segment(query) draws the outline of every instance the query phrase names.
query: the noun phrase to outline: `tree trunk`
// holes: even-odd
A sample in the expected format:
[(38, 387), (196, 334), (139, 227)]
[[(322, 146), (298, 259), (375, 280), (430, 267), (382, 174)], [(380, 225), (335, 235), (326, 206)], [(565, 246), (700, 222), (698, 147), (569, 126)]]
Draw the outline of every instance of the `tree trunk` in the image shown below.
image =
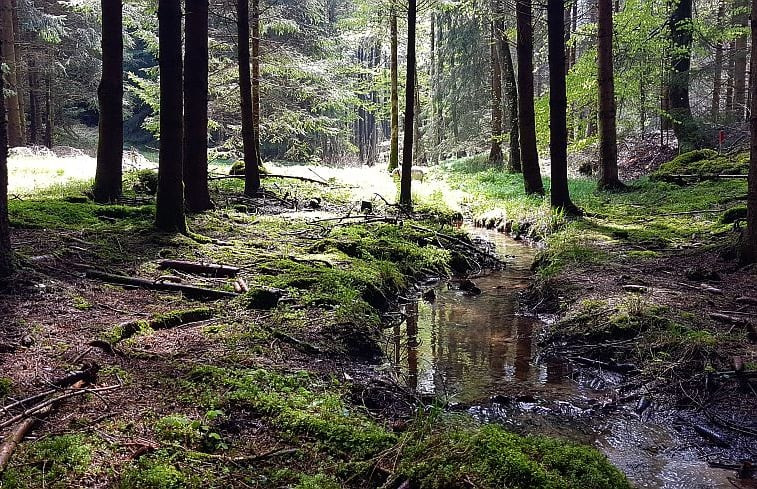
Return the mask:
[(30, 56), (28, 63), (28, 68), (27, 72), (29, 80), (29, 106), (30, 124), (28, 138), (29, 143), (33, 145), (41, 144), (43, 137), (43, 124), (42, 115), (43, 117), (42, 89), (39, 70), (42, 68), (38, 66), (35, 57)]
[[(13, 261), (10, 237), (10, 232), (8, 216), (8, 174), (7, 157), (8, 153), (7, 124), (5, 115), (5, 98), (0, 95), (0, 277), (4, 277), (10, 275), (13, 271)], [(0, 65), (2, 65), (5, 59), (4, 54), (4, 36), (0, 36)], [(4, 94), (4, 77), (0, 76), (0, 94)]]
[(2, 56), (7, 67), (7, 72), (5, 75), (7, 85), (5, 89), (13, 91), (6, 99), (7, 111), (7, 133), (8, 143), (10, 147), (15, 147), (24, 145), (19, 98), (19, 86), (17, 78), (15, 48), (15, 38), (13, 26), (13, 5), (11, 0), (0, 0), (0, 36), (2, 39)]
[[(733, 115), (737, 121), (743, 121), (745, 113), (747, 96), (746, 85), (747, 57), (747, 33), (735, 39), (733, 55), (734, 56), (733, 79)], [(735, 0), (734, 5), (737, 10), (734, 20), (735, 26), (744, 28), (747, 27), (748, 17), (746, 10), (748, 6), (748, 0)]]
[(208, 0), (186, 0), (185, 27), (185, 63), (184, 86), (184, 137), (183, 170), (185, 186), (185, 196), (187, 209), (191, 212), (201, 212), (213, 208), (208, 187), (208, 12)]
[(598, 67), (600, 154), (599, 176), (598, 187), (602, 189), (615, 189), (622, 186), (618, 178), (616, 122), (616, 108), (614, 82), (613, 53), (613, 13), (612, 0), (599, 0), (598, 11)]
[(412, 207), (411, 184), (413, 158), (413, 137), (415, 98), (416, 64), (416, 34), (417, 0), (408, 0), (408, 33), (406, 85), (406, 103), (405, 108), (404, 131), (403, 153), (400, 190), (400, 205), (409, 211)]
[(47, 148), (52, 149), (54, 142), (54, 136), (55, 114), (52, 92), (53, 87), (52, 78), (53, 69), (48, 67), (48, 71), (46, 74), (46, 93), (45, 116), (46, 123), (45, 128), (44, 144)]
[(551, 186), (551, 205), (570, 213), (576, 213), (577, 209), (571, 200), (569, 194), (567, 170), (567, 111), (565, 29), (563, 0), (548, 0), (547, 11), (549, 75), (550, 89), (549, 93), (550, 123)]
[(728, 75), (726, 87), (725, 104), (724, 112), (730, 116), (733, 116), (734, 108), (733, 102), (734, 102), (733, 92), (734, 84), (733, 76), (734, 72), (734, 42), (730, 42), (727, 47), (725, 57), (728, 63), (728, 67), (727, 71)]
[(17, 93), (19, 109), (19, 115), (21, 134), (21, 141), (27, 142), (26, 119), (25, 94), (28, 88), (26, 85), (27, 77), (24, 62), (25, 57), (20, 42), (22, 44), (20, 23), (18, 15), (18, 0), (12, 0), (13, 14), (12, 18), (15, 42), (14, 50), (17, 87)]
[(182, 21), (181, 4), (179, 0), (159, 0), (158, 6), (159, 28), (160, 110), (160, 138), (159, 171), (156, 208), (156, 226), (162, 231), (187, 233), (184, 209), (184, 193), (182, 171), (183, 130), (182, 61), (182, 42), (181, 29)]
[(499, 44), (500, 58), (502, 61), (502, 66), (504, 85), (504, 95), (506, 100), (509, 135), (509, 148), (508, 171), (514, 173), (522, 173), (520, 149), (518, 106), (518, 90), (514, 66), (510, 49), (510, 43), (506, 36), (504, 29), (504, 22), (500, 26), (500, 40)]
[(501, 143), (503, 130), (502, 97), (502, 72), (499, 54), (497, 49), (498, 37), (496, 25), (497, 19), (500, 14), (496, 8), (493, 13), (495, 19), (491, 22), (490, 57), (491, 97), (491, 123), (492, 127), (491, 144), (489, 158), (489, 165), (499, 168), (503, 165), (503, 157)]
[(253, 0), (252, 7), (252, 96), (253, 118), (253, 139), (255, 151), (254, 152), (257, 162), (259, 168), (262, 164), (262, 159), (260, 143), (260, 128), (261, 114), (260, 91), (261, 72), (260, 63), (260, 43), (261, 39), (260, 22), (260, 9), (259, 0)]
[(255, 147), (253, 105), (250, 59), (249, 5), (247, 0), (237, 0), (238, 60), (241, 108), (242, 135), (245, 169), (245, 195), (252, 196), (256, 194), (260, 188), (260, 177), (258, 163), (258, 155)]
[[(724, 41), (721, 39), (716, 40), (714, 71), (713, 94), (711, 109), (711, 117), (715, 123), (718, 121), (720, 113), (721, 94), (722, 86), (723, 58), (723, 45)], [(720, 0), (717, 15), (717, 25), (718, 29), (722, 28), (722, 23), (725, 13), (725, 0)]]
[[(751, 100), (750, 113), (751, 146), (749, 180), (749, 186), (747, 200), (747, 227), (744, 242), (742, 248), (742, 256), (743, 260), (751, 263), (757, 260), (757, 97), (753, 96)], [(751, 0), (751, 73), (757, 72), (757, 0)], [(757, 77), (750, 76), (750, 86), (752, 93), (757, 89)]]
[(102, 14), (102, 76), (98, 89), (99, 117), (99, 133), (97, 153), (97, 165), (93, 192), (95, 201), (99, 203), (110, 203), (116, 201), (122, 194), (123, 118), (123, 63), (122, 4), (121, 0), (101, 0)]
[(669, 87), (670, 103), (670, 112), (673, 123), (673, 129), (679, 143), (679, 151), (684, 152), (694, 149), (698, 144), (697, 128), (692, 116), (689, 94), (689, 87), (691, 56), (692, 34), (691, 24), (692, 16), (692, 0), (681, 0), (675, 3), (670, 15), (671, 37), (673, 46), (671, 78)]
[(535, 123), (533, 63), (533, 33), (531, 0), (517, 0), (516, 4), (517, 18), (517, 46), (518, 68), (520, 138), (521, 158), (525, 189), (527, 194), (540, 194), (544, 193), (538, 158)]
[(414, 118), (413, 125), (414, 155), (413, 160), (415, 165), (427, 165), (428, 161), (423, 140), (423, 132), (422, 130), (423, 122), (420, 95), (420, 88), (417, 75), (417, 68), (416, 71), (414, 89), (415, 93), (414, 98)]

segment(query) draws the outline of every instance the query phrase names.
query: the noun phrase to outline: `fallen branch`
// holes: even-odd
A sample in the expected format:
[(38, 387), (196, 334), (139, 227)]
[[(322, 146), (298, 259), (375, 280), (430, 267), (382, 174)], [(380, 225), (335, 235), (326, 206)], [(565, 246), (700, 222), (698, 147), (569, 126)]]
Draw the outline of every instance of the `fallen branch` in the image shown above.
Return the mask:
[[(296, 176), (291, 175), (271, 174), (261, 174), (260, 177), (263, 178), (269, 178), (290, 179), (327, 186), (331, 186), (330, 182), (325, 182), (321, 180), (318, 180), (306, 177)], [(219, 175), (209, 177), (209, 180), (241, 179), (245, 179), (245, 175)]]
[(111, 274), (94, 270), (89, 270), (85, 273), (87, 278), (100, 280), (104, 282), (122, 285), (138, 287), (153, 290), (161, 290), (166, 291), (181, 292), (197, 298), (220, 299), (237, 297), (235, 296), (239, 295), (233, 292), (188, 285), (165, 282), (158, 282), (150, 280), (120, 275)]
[(80, 395), (90, 393), (97, 394), (120, 388), (121, 384), (104, 387), (90, 389), (80, 388), (76, 385), (85, 385), (84, 380), (79, 383), (75, 384), (70, 391), (55, 397), (48, 399), (29, 408), (17, 415), (0, 423), (0, 429), (3, 429), (17, 422), (39, 413), (47, 408), (65, 400)]
[[(0, 474), (2, 474), (10, 461), (13, 454), (27, 434), (38, 420), (35, 418), (29, 418), (24, 420), (16, 426), (0, 447)], [(47, 406), (44, 412), (38, 412), (39, 416), (47, 413), (52, 410), (52, 406)]]
[(239, 273), (240, 269), (232, 266), (212, 263), (201, 263), (178, 260), (161, 260), (158, 265), (160, 269), (172, 269), (189, 273), (209, 275), (215, 277), (234, 277)]

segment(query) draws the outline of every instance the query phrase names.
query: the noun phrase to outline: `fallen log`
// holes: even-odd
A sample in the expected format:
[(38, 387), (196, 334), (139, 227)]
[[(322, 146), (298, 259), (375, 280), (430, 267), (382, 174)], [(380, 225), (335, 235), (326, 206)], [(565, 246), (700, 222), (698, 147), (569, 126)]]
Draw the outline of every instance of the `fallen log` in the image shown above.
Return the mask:
[[(38, 419), (36, 418), (27, 418), (20, 422), (12, 431), (0, 447), (0, 474), (2, 474), (10, 461), (13, 454), (28, 433), (36, 423)], [(52, 406), (47, 406), (44, 412), (40, 411), (37, 415), (44, 415), (52, 410)]]
[(723, 435), (706, 426), (700, 425), (701, 424), (692, 423), (693, 430), (704, 438), (719, 446), (724, 447), (729, 447), (730, 445), (726, 439)]
[(181, 292), (185, 294), (196, 298), (221, 299), (237, 297), (239, 295), (229, 291), (225, 291), (196, 286), (172, 283), (168, 282), (158, 282), (150, 280), (120, 275), (111, 274), (94, 270), (87, 270), (85, 274), (87, 278), (100, 280), (109, 283), (137, 287), (152, 290), (157, 290), (177, 292)]
[(234, 277), (239, 273), (240, 269), (232, 266), (212, 263), (201, 263), (178, 260), (161, 260), (158, 266), (161, 269), (171, 269), (185, 272), (205, 275), (209, 275), (215, 277)]
[[(273, 174), (261, 174), (260, 177), (263, 178), (268, 178), (291, 179), (309, 183), (313, 183), (326, 186), (332, 186), (332, 184), (328, 182), (305, 177), (289, 175)], [(209, 177), (209, 180), (241, 179), (245, 179), (245, 175), (217, 175)]]

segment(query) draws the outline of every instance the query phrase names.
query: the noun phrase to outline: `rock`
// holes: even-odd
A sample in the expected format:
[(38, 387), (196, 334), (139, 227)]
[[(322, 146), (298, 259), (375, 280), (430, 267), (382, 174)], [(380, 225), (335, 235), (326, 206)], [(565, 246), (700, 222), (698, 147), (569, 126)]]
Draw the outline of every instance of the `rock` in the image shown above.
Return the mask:
[(423, 300), (430, 303), (434, 303), (436, 299), (436, 294), (435, 289), (429, 289), (429, 290), (423, 293), (422, 296)]
[(247, 307), (253, 309), (269, 310), (276, 307), (284, 294), (283, 290), (271, 288), (252, 288), (245, 296)]
[(482, 293), (481, 288), (477, 287), (475, 283), (468, 279), (466, 279), (460, 282), (459, 290), (467, 293), (471, 295), (479, 295)]
[(646, 293), (648, 290), (648, 288), (644, 286), (638, 285), (625, 285), (624, 284), (623, 289), (628, 292), (639, 293)]

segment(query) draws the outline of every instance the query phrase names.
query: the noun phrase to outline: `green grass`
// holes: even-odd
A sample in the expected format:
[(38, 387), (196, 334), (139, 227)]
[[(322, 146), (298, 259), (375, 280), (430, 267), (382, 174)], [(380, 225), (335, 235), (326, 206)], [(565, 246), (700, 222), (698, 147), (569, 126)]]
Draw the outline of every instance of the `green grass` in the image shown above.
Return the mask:
[(5, 471), (0, 480), (0, 487), (9, 489), (36, 488), (40, 487), (59, 488), (69, 487), (79, 477), (93, 470), (92, 464), (99, 441), (91, 437), (79, 434), (71, 434), (45, 438), (22, 447), (14, 459), (14, 466)]
[[(627, 191), (618, 193), (598, 192), (594, 181), (583, 179), (569, 180), (569, 187), (573, 201), (586, 212), (586, 217), (578, 219), (566, 219), (550, 210), (547, 198), (525, 195), (521, 175), (508, 173), (487, 167), (484, 155), (446, 163), (450, 173), (449, 180), (452, 185), (471, 194), (474, 214), (481, 215), (494, 209), (500, 209), (505, 219), (513, 222), (513, 226), (522, 226), (523, 222), (529, 223), (528, 237), (548, 240), (548, 248), (541, 260), (541, 274), (545, 277), (553, 276), (571, 265), (589, 262), (599, 262), (609, 257), (606, 249), (614, 245), (635, 251), (656, 252), (686, 245), (692, 242), (709, 242), (713, 236), (727, 234), (734, 216), (741, 216), (740, 205), (746, 194), (746, 182), (737, 180), (707, 181), (688, 186), (682, 186), (646, 178), (630, 183)], [(710, 164), (743, 165), (743, 155), (724, 163), (718, 158)], [(549, 189), (550, 179), (544, 178), (545, 188)]]

